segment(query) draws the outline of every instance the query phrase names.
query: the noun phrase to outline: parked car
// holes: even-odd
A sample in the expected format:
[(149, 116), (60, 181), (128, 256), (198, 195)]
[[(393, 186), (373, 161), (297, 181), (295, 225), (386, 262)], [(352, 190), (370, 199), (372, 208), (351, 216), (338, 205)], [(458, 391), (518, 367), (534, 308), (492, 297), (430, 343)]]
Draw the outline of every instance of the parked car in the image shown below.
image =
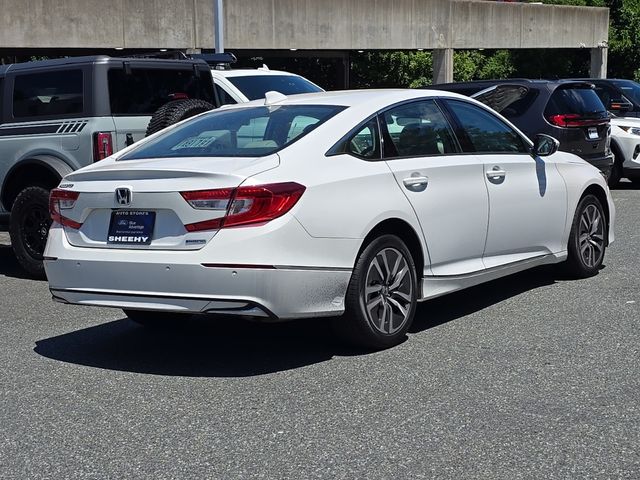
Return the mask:
[(631, 80), (619, 79), (574, 79), (580, 81), (586, 81), (595, 85), (596, 92), (608, 111), (617, 116), (628, 117), (640, 117), (640, 84)]
[(612, 127), (611, 134), (611, 150), (614, 156), (614, 162), (609, 180), (609, 186), (616, 187), (622, 178), (628, 178), (635, 183), (640, 182), (640, 163), (638, 156), (640, 149), (640, 118), (640, 84), (629, 80), (613, 79), (581, 79), (581, 81), (587, 81), (594, 84), (596, 93), (612, 116), (611, 123)]
[(579, 81), (510, 79), (466, 82), (436, 85), (430, 88), (455, 92), (474, 97), (501, 113), (531, 138), (540, 133), (548, 134), (560, 141), (560, 150), (575, 154), (600, 169), (608, 179), (613, 163), (613, 155), (610, 149), (610, 125), (607, 111), (595, 92), (592, 83)]
[(572, 154), (557, 151), (558, 141), (541, 134), (532, 142), (509, 122), (479, 102), (452, 93), (421, 90), (364, 90), (287, 96), (270, 92), (265, 99), (209, 111), (151, 136), (103, 161), (67, 175), (51, 195), (52, 224), (45, 254), (45, 266), (53, 299), (65, 303), (120, 308), (133, 320), (149, 327), (164, 321), (180, 322), (184, 314), (199, 313), (241, 315), (276, 320), (315, 316), (334, 316), (335, 329), (351, 341), (377, 349), (400, 343), (412, 322), (418, 302), (542, 264), (564, 262), (571, 274), (581, 277), (597, 274), (614, 233), (615, 210), (603, 176), (595, 168)]
[[(210, 65), (217, 99), (216, 105), (223, 105), (243, 103), (253, 100), (264, 98), (267, 92), (276, 91), (285, 95), (319, 92), (323, 91), (320, 87), (301, 76), (287, 72), (270, 70), (265, 66), (255, 69), (231, 69), (237, 58), (232, 53), (186, 55), (180, 51), (164, 53), (172, 58), (188, 58), (204, 60)], [(146, 134), (150, 135), (159, 131), (170, 125), (213, 107), (204, 108), (199, 104), (195, 104), (191, 101), (176, 100), (165, 105), (156, 112), (151, 119)], [(150, 54), (155, 58), (158, 54)]]
[(626, 178), (636, 185), (640, 185), (640, 118), (626, 117), (615, 117), (611, 119), (612, 131), (611, 135), (612, 139), (611, 145), (615, 158), (612, 173), (609, 179), (609, 185), (613, 187), (617, 186), (621, 178)]
[(50, 221), (48, 213), (49, 190), (59, 184), (61, 178), (74, 170), (100, 160), (144, 137), (151, 115), (162, 105), (175, 99), (188, 99), (192, 106), (200, 106), (199, 112), (216, 103), (209, 64), (199, 59), (170, 60), (92, 56), (31, 62), (0, 66), (0, 212), (4, 227), (9, 229), (13, 248), (20, 265), (32, 276), (43, 276), (42, 257)]

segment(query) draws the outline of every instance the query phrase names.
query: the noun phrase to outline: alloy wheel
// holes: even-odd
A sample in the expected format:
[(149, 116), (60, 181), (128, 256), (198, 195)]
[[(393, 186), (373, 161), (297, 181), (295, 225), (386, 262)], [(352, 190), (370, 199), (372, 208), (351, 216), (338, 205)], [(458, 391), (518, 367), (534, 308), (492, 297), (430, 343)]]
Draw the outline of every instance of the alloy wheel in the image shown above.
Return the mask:
[(33, 205), (25, 216), (22, 222), (22, 236), (24, 245), (26, 250), (31, 257), (40, 260), (42, 259), (45, 246), (51, 221), (48, 210), (38, 205)]
[(600, 262), (604, 254), (604, 223), (602, 214), (595, 204), (589, 204), (583, 211), (580, 220), (578, 232), (578, 240), (581, 258), (584, 263), (587, 267), (592, 268)]
[(395, 248), (385, 248), (375, 256), (368, 267), (364, 289), (364, 305), (369, 322), (375, 329), (381, 333), (389, 335), (393, 334), (402, 328), (408, 320), (413, 296), (413, 286), (409, 264), (403, 254)]

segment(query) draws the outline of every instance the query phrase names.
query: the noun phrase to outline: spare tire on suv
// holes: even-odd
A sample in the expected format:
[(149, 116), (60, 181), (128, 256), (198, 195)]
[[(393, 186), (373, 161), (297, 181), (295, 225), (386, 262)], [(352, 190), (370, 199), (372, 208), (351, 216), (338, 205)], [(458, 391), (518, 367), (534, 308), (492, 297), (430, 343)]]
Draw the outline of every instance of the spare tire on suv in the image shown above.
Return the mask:
[(212, 104), (203, 100), (195, 99), (188, 99), (186, 100), (176, 100), (168, 103), (159, 108), (153, 115), (146, 130), (146, 136), (149, 136), (173, 124), (214, 108)]

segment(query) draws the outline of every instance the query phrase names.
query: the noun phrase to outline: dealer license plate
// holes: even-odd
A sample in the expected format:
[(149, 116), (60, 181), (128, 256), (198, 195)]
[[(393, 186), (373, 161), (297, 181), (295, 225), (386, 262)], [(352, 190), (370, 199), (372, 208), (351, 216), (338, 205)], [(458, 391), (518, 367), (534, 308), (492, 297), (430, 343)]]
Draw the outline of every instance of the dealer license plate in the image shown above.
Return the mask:
[(151, 243), (155, 221), (156, 212), (151, 211), (119, 210), (112, 211), (107, 241), (108, 244), (147, 245)]

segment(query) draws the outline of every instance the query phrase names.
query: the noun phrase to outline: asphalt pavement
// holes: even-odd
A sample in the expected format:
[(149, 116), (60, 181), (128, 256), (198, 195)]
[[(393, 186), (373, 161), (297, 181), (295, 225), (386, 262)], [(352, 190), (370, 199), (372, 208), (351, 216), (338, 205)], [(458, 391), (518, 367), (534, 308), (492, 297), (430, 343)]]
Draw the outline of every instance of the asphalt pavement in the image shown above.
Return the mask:
[(419, 305), (413, 330), (401, 346), (374, 354), (351, 350), (334, 341), (324, 319), (270, 325), (251, 323), (242, 320), (197, 318), (171, 331), (150, 332), (126, 319), (119, 310), (61, 305), (51, 301), (46, 282), (24, 279), (13, 258), (5, 234), (0, 234), (0, 479), (413, 479), (527, 479), (640, 478), (640, 191), (627, 184), (613, 192), (618, 213), (617, 240), (607, 253), (603, 270), (593, 278), (577, 281), (564, 279), (554, 267), (539, 268)]

